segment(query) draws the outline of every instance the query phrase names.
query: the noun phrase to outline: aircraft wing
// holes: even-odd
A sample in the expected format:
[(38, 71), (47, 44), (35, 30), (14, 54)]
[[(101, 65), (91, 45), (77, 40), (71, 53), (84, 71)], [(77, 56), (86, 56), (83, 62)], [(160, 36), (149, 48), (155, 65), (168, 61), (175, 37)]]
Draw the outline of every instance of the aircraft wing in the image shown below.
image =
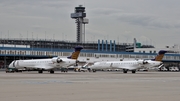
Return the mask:
[(46, 65), (38, 65), (33, 67), (37, 69), (42, 69), (46, 70), (54, 68), (54, 67)]
[(137, 67), (130, 67), (126, 66), (128, 67), (119, 67), (120, 69), (124, 69), (133, 70), (139, 68)]

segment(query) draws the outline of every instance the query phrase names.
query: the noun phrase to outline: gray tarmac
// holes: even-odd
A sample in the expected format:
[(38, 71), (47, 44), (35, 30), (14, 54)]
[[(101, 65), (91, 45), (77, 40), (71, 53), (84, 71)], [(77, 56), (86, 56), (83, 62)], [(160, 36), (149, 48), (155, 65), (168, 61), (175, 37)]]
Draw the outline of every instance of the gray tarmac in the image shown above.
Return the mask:
[(67, 73), (55, 72), (55, 74), (50, 74), (47, 72), (42, 73), (44, 74), (39, 74), (34, 71), (32, 72), (14, 73), (10, 73), (0, 72), (0, 101), (180, 101), (180, 72), (138, 72), (135, 74), (130, 73), (124, 74), (121, 72), (98, 72), (94, 73), (86, 72), (69, 72)]

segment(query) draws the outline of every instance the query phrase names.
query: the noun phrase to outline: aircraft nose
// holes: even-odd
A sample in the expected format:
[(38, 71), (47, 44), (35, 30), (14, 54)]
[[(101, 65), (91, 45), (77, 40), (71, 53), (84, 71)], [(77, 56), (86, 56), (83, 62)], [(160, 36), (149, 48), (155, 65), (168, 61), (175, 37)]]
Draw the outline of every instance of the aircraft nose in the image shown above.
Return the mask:
[(11, 63), (8, 67), (8, 68), (12, 68), (12, 67)]
[(9, 64), (8, 68), (15, 68), (13, 66), (13, 62)]
[(93, 65), (90, 66), (88, 66), (88, 68), (93, 69), (96, 67)]

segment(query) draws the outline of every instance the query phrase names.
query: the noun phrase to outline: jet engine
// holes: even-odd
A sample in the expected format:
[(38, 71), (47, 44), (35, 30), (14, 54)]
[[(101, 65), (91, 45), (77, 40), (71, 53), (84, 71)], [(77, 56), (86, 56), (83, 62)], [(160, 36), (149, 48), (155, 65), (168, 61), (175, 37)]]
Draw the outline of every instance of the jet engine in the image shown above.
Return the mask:
[(149, 61), (143, 60), (143, 64), (147, 64), (148, 62)]
[(146, 60), (138, 60), (138, 63), (141, 64), (148, 64), (148, 61)]
[(59, 58), (54, 58), (53, 57), (52, 62), (57, 63), (59, 63), (63, 61), (62, 59), (58, 57)]

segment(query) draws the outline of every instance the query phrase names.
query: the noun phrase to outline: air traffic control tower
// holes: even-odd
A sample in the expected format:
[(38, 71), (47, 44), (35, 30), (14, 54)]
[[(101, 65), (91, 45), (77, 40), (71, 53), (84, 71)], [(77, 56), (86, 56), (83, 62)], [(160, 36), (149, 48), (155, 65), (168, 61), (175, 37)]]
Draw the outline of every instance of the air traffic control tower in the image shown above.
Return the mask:
[(76, 19), (76, 22), (74, 23), (77, 23), (77, 42), (82, 43), (86, 42), (85, 41), (85, 24), (88, 24), (89, 21), (86, 17), (85, 19), (86, 16), (85, 9), (86, 8), (81, 5), (78, 6), (80, 7), (75, 7), (75, 12), (73, 13), (71, 13), (71, 18)]

